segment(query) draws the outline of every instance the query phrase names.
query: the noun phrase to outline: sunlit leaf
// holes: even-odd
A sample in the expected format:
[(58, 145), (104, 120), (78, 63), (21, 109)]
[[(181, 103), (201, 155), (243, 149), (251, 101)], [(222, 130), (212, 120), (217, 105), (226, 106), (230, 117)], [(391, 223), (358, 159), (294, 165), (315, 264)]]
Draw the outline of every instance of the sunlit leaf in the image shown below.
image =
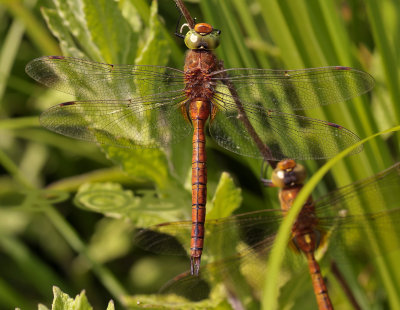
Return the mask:
[[(87, 299), (84, 291), (83, 291), (73, 299), (67, 294), (62, 292), (58, 287), (54, 286), (53, 291), (54, 297), (51, 310), (92, 310), (93, 308), (89, 303)], [(107, 310), (114, 310), (114, 305), (112, 299), (108, 304)], [(40, 304), (38, 308), (40, 310), (49, 309), (45, 306)]]
[(167, 40), (162, 29), (157, 12), (157, 0), (152, 2), (150, 17), (150, 27), (146, 36), (145, 44), (139, 50), (135, 63), (139, 65), (167, 65), (171, 49), (170, 48)]
[(54, 300), (53, 298), (52, 310), (67, 310), (71, 309), (78, 310), (89, 310), (93, 309), (90, 305), (87, 299), (84, 291), (83, 291), (78, 295), (74, 299), (68, 296), (68, 294), (63, 293), (58, 287), (54, 286), (53, 288)]
[(212, 206), (207, 214), (207, 219), (214, 219), (226, 217), (231, 215), (240, 205), (242, 201), (241, 189), (236, 187), (233, 180), (228, 173), (222, 173), (221, 177), (212, 201)]

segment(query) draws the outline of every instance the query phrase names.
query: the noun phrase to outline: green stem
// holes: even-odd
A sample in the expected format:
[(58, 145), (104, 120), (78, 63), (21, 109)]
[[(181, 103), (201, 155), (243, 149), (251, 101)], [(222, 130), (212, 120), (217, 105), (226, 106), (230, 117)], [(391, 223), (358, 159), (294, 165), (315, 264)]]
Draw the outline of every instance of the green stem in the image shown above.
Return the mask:
[(61, 216), (61, 214), (52, 207), (49, 207), (45, 212), (48, 217), (59, 232), (65, 239), (74, 250), (84, 256), (91, 266), (94, 272), (98, 277), (103, 284), (112, 295), (122, 304), (124, 305), (123, 296), (127, 295), (127, 292), (110, 271), (101, 264), (91, 257), (91, 256), (88, 252), (87, 248), (71, 225)]
[(37, 116), (33, 116), (31, 117), (25, 117), (5, 119), (0, 120), (0, 129), (12, 130), (17, 129), (21, 129), (29, 127), (39, 127), (39, 123), (38, 118)]

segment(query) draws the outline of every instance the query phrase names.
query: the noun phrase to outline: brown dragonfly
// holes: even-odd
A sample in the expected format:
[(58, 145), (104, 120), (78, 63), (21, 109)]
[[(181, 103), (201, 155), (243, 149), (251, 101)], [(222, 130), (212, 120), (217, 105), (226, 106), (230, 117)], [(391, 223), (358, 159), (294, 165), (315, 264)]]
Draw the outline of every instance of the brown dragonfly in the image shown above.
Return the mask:
[[(314, 252), (348, 245), (348, 250), (366, 242), (360, 235), (361, 231), (386, 236), (399, 235), (400, 209), (398, 190), (400, 186), (400, 162), (373, 176), (337, 189), (314, 201), (310, 196), (305, 203), (293, 226), (288, 251), (288, 257), (296, 252), (303, 253), (306, 258), (319, 309), (333, 309), (324, 280), (321, 274), (319, 265), (314, 256)], [(235, 285), (241, 285), (238, 276), (245, 268), (242, 266), (254, 266), (260, 258), (268, 256), (280, 224), (302, 187), (306, 176), (304, 167), (291, 159), (279, 162), (268, 185), (280, 188), (279, 195), (281, 210), (271, 209), (252, 212), (206, 222), (207, 245), (203, 256), (215, 261), (202, 267), (199, 278), (192, 276), (188, 273), (181, 274), (171, 281), (163, 288), (163, 292), (180, 294), (197, 300), (206, 297), (204, 280), (212, 282), (221, 281), (228, 287), (229, 294), (241, 294), (243, 288), (234, 290)], [(140, 231), (135, 237), (136, 244), (153, 252), (168, 254), (185, 254), (184, 250), (189, 242), (187, 236), (191, 223), (187, 221), (160, 224)], [(364, 208), (372, 207), (377, 208), (385, 206), (388, 208), (397, 207), (392, 209), (373, 213), (365, 213)]]
[(288, 113), (289, 110), (306, 109), (346, 100), (370, 91), (374, 84), (373, 78), (365, 72), (342, 66), (296, 70), (249, 69), (245, 68), (225, 69), (212, 51), (219, 43), (220, 31), (205, 23), (200, 23), (186, 33), (185, 40), (188, 50), (183, 71), (167, 67), (139, 65), (118, 65), (99, 63), (87, 60), (58, 56), (41, 57), (30, 62), (25, 71), (37, 81), (45, 85), (75, 96), (78, 100), (57, 105), (44, 112), (40, 119), (42, 125), (51, 130), (70, 137), (119, 147), (136, 148), (162, 147), (181, 140), (193, 131), (192, 172), (192, 223), (191, 264), (193, 273), (198, 273), (203, 245), (207, 180), (205, 138), (205, 125), (208, 119), (211, 135), (219, 145), (238, 154), (271, 160), (280, 160), (284, 158), (307, 159), (318, 159), (331, 157), (359, 140), (354, 133), (336, 124)]

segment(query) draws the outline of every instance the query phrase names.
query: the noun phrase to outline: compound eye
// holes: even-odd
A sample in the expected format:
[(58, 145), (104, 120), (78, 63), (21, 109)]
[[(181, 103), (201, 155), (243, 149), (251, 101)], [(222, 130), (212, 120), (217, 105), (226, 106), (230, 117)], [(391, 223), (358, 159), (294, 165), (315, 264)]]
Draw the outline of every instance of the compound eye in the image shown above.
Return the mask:
[(196, 31), (196, 27), (187, 32), (184, 39), (186, 46), (190, 49), (197, 49), (212, 50), (219, 46), (219, 31), (213, 29), (209, 24), (204, 24), (208, 26), (202, 27), (204, 26), (198, 26), (202, 24), (196, 24), (197, 28), (201, 30), (205, 30), (207, 31), (211, 29), (211, 32), (207, 33), (200, 33)]
[(275, 170), (273, 171), (271, 179), (272, 182), (276, 187), (285, 188), (291, 187), (297, 185), (303, 184), (305, 180), (306, 176), (306, 172), (304, 166), (298, 164), (293, 160), (285, 160), (280, 162), (279, 162)]
[(194, 30), (198, 33), (203, 35), (211, 33), (213, 30), (212, 26), (210, 24), (204, 23), (199, 23), (195, 25)]

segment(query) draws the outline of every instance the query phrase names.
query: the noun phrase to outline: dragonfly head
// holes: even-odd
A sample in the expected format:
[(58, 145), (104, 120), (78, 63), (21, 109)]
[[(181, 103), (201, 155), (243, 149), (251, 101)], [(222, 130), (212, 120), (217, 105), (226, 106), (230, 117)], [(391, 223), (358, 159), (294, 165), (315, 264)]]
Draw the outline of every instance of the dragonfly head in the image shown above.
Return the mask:
[(304, 166), (300, 164), (297, 164), (294, 160), (288, 159), (289, 160), (284, 160), (278, 163), (277, 167), (275, 169), (272, 174), (271, 180), (275, 187), (285, 188), (303, 184), (305, 180), (306, 176), (306, 172)]
[(186, 46), (190, 49), (197, 49), (212, 50), (219, 46), (219, 38), (221, 31), (213, 28), (210, 24), (204, 23), (199, 23), (195, 25), (194, 29), (189, 30), (186, 34), (184, 39)]

